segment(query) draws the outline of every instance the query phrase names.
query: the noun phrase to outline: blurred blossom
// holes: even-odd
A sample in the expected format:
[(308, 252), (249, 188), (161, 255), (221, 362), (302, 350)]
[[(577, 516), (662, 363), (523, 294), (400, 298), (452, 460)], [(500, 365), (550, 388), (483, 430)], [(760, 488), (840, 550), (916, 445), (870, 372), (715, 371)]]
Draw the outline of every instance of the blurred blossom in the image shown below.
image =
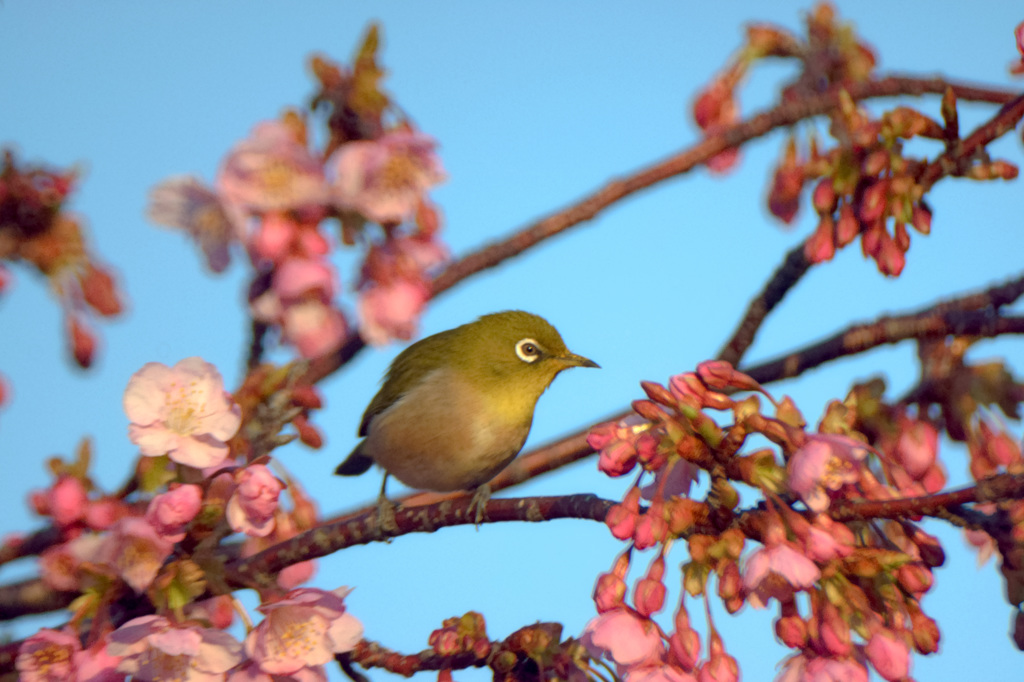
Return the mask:
[(357, 212), (376, 223), (398, 223), (412, 218), (425, 193), (446, 178), (439, 159), (434, 151), (436, 141), (422, 133), (400, 131), (387, 134), (376, 140), (356, 141), (343, 144), (327, 164), (332, 175), (332, 187), (334, 200), (340, 208)]
[(293, 345), (301, 356), (305, 358), (317, 357), (338, 349), (346, 337), (348, 327), (343, 314), (328, 304), (315, 300), (304, 300), (289, 306), (284, 310), (281, 322), (281, 328), (284, 339)]
[(84, 533), (72, 540), (49, 547), (40, 554), (39, 561), (40, 577), (47, 586), (54, 590), (71, 591), (80, 589), (81, 585), (83, 563), (93, 563), (98, 561), (100, 549), (107, 538), (94, 533)]
[(174, 544), (160, 535), (145, 519), (135, 517), (122, 519), (116, 523), (98, 551), (97, 560), (112, 567), (123, 580), (137, 593), (141, 594), (151, 585), (164, 561), (170, 554)]
[(898, 425), (900, 433), (895, 452), (896, 458), (903, 467), (912, 478), (919, 480), (929, 471), (936, 460), (938, 443), (938, 430), (928, 422), (903, 418)]
[(47, 491), (46, 502), (48, 513), (58, 527), (65, 528), (74, 524), (85, 518), (88, 502), (86, 489), (82, 481), (78, 477), (64, 475), (59, 477), (52, 487)]
[(131, 377), (123, 398), (124, 409), (130, 421), (129, 437), (144, 456), (160, 456), (167, 454), (173, 461), (198, 468), (217, 466), (227, 457), (229, 450), (225, 442), (236, 434), (241, 422), (240, 410), (224, 390), (222, 377), (214, 366), (197, 357), (181, 360), (172, 368), (156, 362), (148, 363)]
[(308, 259), (317, 259), (330, 253), (331, 245), (319, 229), (323, 215), (322, 211), (306, 210), (299, 213), (294, 212), (284, 213), (278, 211), (270, 212), (262, 216), (249, 236), (247, 244), (253, 262), (268, 261), (279, 264), (289, 258)]
[(345, 339), (348, 329), (344, 315), (332, 305), (332, 301), (337, 288), (336, 272), (331, 264), (319, 258), (290, 258), (283, 261), (274, 271), (270, 288), (251, 301), (250, 310), (255, 319), (280, 327), (283, 339), (294, 346), (304, 358), (316, 357), (337, 349)]
[(275, 477), (265, 465), (254, 464), (238, 471), (235, 475), (237, 486), (228, 503), (226, 511), (227, 520), (234, 531), (241, 532), (251, 536), (262, 537), (269, 535), (274, 530), (274, 514), (277, 509), (280, 491), (286, 486)]
[(807, 529), (803, 542), (806, 555), (810, 558), (822, 562), (826, 562), (836, 558), (845, 557), (852, 553), (855, 540), (853, 533), (845, 524), (836, 522), (824, 515), (820, 514), (815, 517), (813, 523)]
[(199, 485), (185, 484), (154, 497), (148, 506), (145, 517), (147, 522), (162, 536), (171, 542), (178, 542), (186, 536), (185, 528), (198, 513), (201, 507), (203, 493)]
[(82, 649), (77, 636), (69, 627), (59, 630), (44, 628), (23, 641), (18, 650), (15, 666), (19, 674), (19, 679), (28, 682), (61, 682), (74, 679), (76, 671), (74, 657)]
[(228, 595), (221, 595), (189, 604), (185, 608), (185, 614), (188, 619), (208, 622), (212, 628), (227, 629), (233, 622), (235, 613), (232, 603), (232, 597)]
[(429, 287), (421, 282), (400, 280), (386, 285), (371, 285), (360, 292), (358, 311), (360, 320), (360, 334), (366, 342), (372, 345), (383, 345), (394, 339), (409, 340), (416, 334), (419, 317), (430, 295)]
[(105, 640), (101, 639), (89, 647), (75, 654), (75, 663), (77, 674), (74, 682), (120, 682), (125, 679), (125, 675), (116, 671), (122, 658), (110, 654), (107, 648)]
[(765, 546), (751, 554), (747, 561), (743, 572), (742, 583), (748, 594), (748, 601), (755, 608), (764, 608), (772, 597), (782, 601), (789, 600), (795, 591), (811, 588), (821, 576), (820, 571), (815, 563), (801, 553), (789, 541), (773, 538), (770, 531), (765, 533)]
[(657, 470), (655, 480), (650, 484), (642, 488), (643, 499), (653, 499), (657, 494), (666, 498), (674, 496), (688, 496), (691, 487), (698, 479), (700, 468), (685, 459), (679, 458)]
[(593, 658), (604, 657), (625, 669), (660, 662), (664, 648), (658, 628), (652, 621), (640, 617), (628, 609), (620, 608), (600, 614), (586, 625), (580, 640)]
[(165, 180), (152, 189), (149, 196), (148, 216), (153, 222), (166, 227), (183, 230), (194, 239), (204, 254), (207, 266), (214, 272), (223, 272), (230, 263), (230, 244), (241, 238), (243, 232), (242, 217), (232, 208), (224, 204), (218, 195), (193, 176), (175, 176)]
[(241, 644), (229, 634), (220, 630), (203, 628), (196, 626), (177, 626), (162, 616), (148, 615), (129, 621), (107, 636), (107, 653), (122, 658), (117, 670), (131, 675), (138, 680), (186, 680), (198, 682), (212, 682), (224, 679), (224, 674), (241, 661)]
[(828, 508), (830, 501), (828, 491), (838, 491), (843, 485), (857, 482), (860, 478), (864, 459), (868, 451), (864, 444), (849, 437), (826, 434), (813, 434), (808, 437), (806, 443), (796, 451), (788, 463), (789, 485), (792, 491), (798, 494), (811, 511), (820, 512)]
[(334, 654), (351, 651), (362, 637), (363, 629), (361, 623), (345, 610), (343, 598), (349, 591), (343, 588), (330, 592), (314, 588), (302, 588), (291, 591), (280, 600), (262, 604), (258, 609), (266, 618), (247, 635), (245, 642), (246, 655), (265, 673), (272, 675), (297, 675), (310, 668), (325, 664), (334, 659)]
[(786, 659), (780, 674), (775, 678), (775, 682), (868, 682), (868, 674), (866, 668), (856, 660), (818, 657), (809, 657), (805, 654), (800, 654)]
[(224, 161), (217, 178), (217, 186), (221, 196), (249, 213), (259, 214), (269, 211), (281, 211), (322, 205), (327, 201), (328, 193), (321, 165), (297, 139), (289, 127), (280, 121), (268, 121), (256, 125), (249, 137), (236, 145)]

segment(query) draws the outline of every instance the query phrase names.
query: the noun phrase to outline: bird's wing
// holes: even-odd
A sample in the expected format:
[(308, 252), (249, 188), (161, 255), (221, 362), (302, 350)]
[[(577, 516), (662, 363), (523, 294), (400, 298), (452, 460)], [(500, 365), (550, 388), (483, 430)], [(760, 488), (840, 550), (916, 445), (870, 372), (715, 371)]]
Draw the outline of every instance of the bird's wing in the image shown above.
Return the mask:
[(449, 345), (452, 329), (420, 340), (407, 348), (394, 359), (379, 391), (370, 402), (363, 415), (358, 432), (358, 436), (366, 436), (370, 423), (376, 415), (386, 410), (404, 395), (411, 387), (415, 386), (428, 374), (444, 366), (445, 359), (449, 357), (446, 351), (450, 351)]

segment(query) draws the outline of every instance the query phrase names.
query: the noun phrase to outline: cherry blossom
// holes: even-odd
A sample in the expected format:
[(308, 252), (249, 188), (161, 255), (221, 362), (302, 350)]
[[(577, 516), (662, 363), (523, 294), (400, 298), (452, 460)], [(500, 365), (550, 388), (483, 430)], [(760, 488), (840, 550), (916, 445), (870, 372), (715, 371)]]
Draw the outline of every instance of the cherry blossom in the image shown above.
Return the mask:
[(74, 678), (75, 670), (74, 656), (82, 649), (77, 635), (69, 628), (58, 630), (43, 628), (22, 642), (14, 665), (19, 673), (20, 679), (26, 682), (62, 682)]
[(223, 272), (230, 263), (230, 245), (241, 238), (243, 232), (242, 217), (234, 207), (227, 204), (214, 192), (193, 176), (175, 176), (165, 180), (152, 189), (149, 196), (148, 216), (153, 222), (163, 226), (184, 231), (195, 240), (205, 256), (207, 266), (214, 272)]
[(426, 191), (444, 180), (445, 175), (438, 158), (434, 152), (435, 141), (422, 133), (400, 131), (387, 134), (377, 140), (357, 141), (344, 144), (327, 163), (333, 177), (332, 186), (334, 200), (341, 208), (358, 212), (370, 220), (380, 223), (398, 223), (411, 218)]
[(623, 668), (639, 667), (645, 664), (654, 664), (660, 661), (665, 649), (657, 626), (651, 621), (640, 617), (628, 609), (620, 608), (600, 614), (588, 623), (580, 640), (593, 658), (605, 657)]
[(415, 335), (420, 314), (430, 295), (429, 289), (424, 282), (400, 280), (386, 285), (370, 285), (360, 292), (358, 309), (360, 322), (360, 334), (367, 343), (374, 345), (383, 345), (394, 339), (409, 340)]
[(284, 123), (277, 121), (267, 121), (256, 125), (249, 137), (236, 145), (224, 161), (217, 178), (217, 186), (221, 196), (249, 213), (257, 214), (323, 205), (329, 197), (321, 165), (297, 139), (294, 132)]
[(814, 434), (808, 437), (807, 442), (794, 453), (787, 466), (790, 487), (812, 511), (821, 512), (829, 507), (829, 491), (837, 491), (844, 485), (860, 480), (862, 463), (868, 451), (864, 444), (849, 437), (825, 434)]
[(158, 533), (171, 542), (178, 542), (185, 537), (185, 528), (198, 513), (201, 507), (203, 493), (199, 485), (185, 484), (172, 489), (165, 493), (155, 496), (148, 506), (145, 517)]
[(174, 544), (157, 533), (156, 529), (144, 519), (134, 517), (121, 519), (113, 528), (98, 551), (97, 559), (113, 568), (136, 593), (142, 593), (151, 585), (164, 561), (170, 554)]
[(235, 435), (241, 423), (240, 410), (224, 390), (221, 376), (214, 366), (197, 357), (189, 357), (171, 367), (155, 362), (148, 363), (132, 376), (125, 391), (123, 402), (125, 411), (130, 421), (129, 437), (144, 456), (159, 456), (167, 454), (173, 461), (198, 468), (217, 466), (224, 461), (229, 451), (225, 441)]
[(251, 536), (264, 537), (270, 534), (274, 528), (274, 514), (277, 509), (279, 492), (286, 486), (275, 477), (265, 465), (255, 464), (240, 470), (236, 474), (237, 486), (228, 503), (226, 511), (226, 517), (232, 529)]
[(106, 537), (93, 533), (83, 533), (74, 539), (48, 548), (41, 553), (39, 559), (40, 576), (45, 584), (53, 589), (67, 591), (77, 590), (81, 587), (82, 565), (98, 561), (101, 548), (106, 541)]
[(815, 563), (801, 552), (791, 543), (785, 540), (783, 532), (777, 526), (765, 533), (765, 546), (751, 554), (747, 561), (742, 576), (742, 584), (748, 595), (748, 601), (754, 608), (764, 608), (773, 596), (780, 601), (788, 601), (794, 592), (812, 587), (822, 574)]
[(262, 604), (258, 609), (266, 617), (245, 639), (245, 652), (264, 673), (272, 675), (297, 675), (307, 669), (322, 665), (333, 659), (334, 654), (350, 651), (362, 637), (363, 628), (360, 622), (345, 610), (343, 598), (349, 591), (343, 588), (330, 592), (314, 588), (299, 588), (288, 593), (280, 600)]
[(215, 682), (224, 679), (224, 674), (241, 661), (241, 646), (235, 638), (222, 630), (202, 628), (194, 625), (175, 625), (162, 615), (147, 615), (129, 621), (107, 636), (107, 653), (122, 658), (117, 670), (131, 675), (138, 680), (176, 679), (194, 682)]

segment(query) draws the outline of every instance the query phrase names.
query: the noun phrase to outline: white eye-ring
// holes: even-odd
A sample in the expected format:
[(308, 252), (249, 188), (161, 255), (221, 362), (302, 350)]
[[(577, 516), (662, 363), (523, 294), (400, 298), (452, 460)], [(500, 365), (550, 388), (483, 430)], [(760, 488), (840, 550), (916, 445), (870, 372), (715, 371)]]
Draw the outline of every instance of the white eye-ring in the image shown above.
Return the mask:
[(516, 343), (515, 348), (516, 355), (523, 361), (527, 363), (533, 363), (541, 357), (542, 353), (540, 345), (537, 341), (531, 338), (524, 338)]

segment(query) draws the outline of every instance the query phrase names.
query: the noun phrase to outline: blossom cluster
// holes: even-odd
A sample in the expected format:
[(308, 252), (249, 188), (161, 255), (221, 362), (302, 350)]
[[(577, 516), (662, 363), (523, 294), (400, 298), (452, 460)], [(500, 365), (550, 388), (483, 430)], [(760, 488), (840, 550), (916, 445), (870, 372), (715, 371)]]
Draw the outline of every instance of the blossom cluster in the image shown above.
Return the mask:
[[(328, 106), (349, 113), (355, 122), (331, 114), (323, 149), (314, 148), (304, 115), (290, 110), (279, 120), (261, 122), (225, 156), (212, 189), (194, 176), (172, 177), (152, 189), (148, 214), (155, 223), (187, 232), (199, 244), (210, 270), (221, 272), (229, 265), (233, 245), (243, 245), (254, 274), (249, 296), (252, 319), (274, 330), (303, 357), (311, 358), (337, 350), (349, 333), (349, 322), (337, 303), (341, 290), (340, 277), (332, 258), (339, 245), (363, 245), (365, 254), (358, 285), (359, 332), (372, 345), (413, 337), (421, 311), (430, 295), (430, 274), (447, 259), (447, 252), (437, 238), (441, 218), (426, 193), (445, 178), (433, 139), (415, 129), (409, 120), (388, 121), (393, 111), (386, 96), (376, 89), (380, 72), (374, 64), (375, 30), (371, 31), (351, 71), (315, 57), (312, 68), (322, 88), (314, 99), (314, 110)], [(339, 226), (338, 237), (331, 237), (331, 224)]]
[[(252, 554), (312, 526), (316, 512), (296, 484), (287, 485), (270, 471), (265, 456), (254, 460), (238, 433), (243, 421), (242, 409), (225, 390), (218, 370), (199, 358), (186, 358), (172, 367), (150, 362), (132, 376), (124, 393), (124, 408), (130, 422), (127, 434), (142, 454), (135, 478), (139, 494), (99, 495), (88, 477), (89, 449), (83, 445), (74, 463), (51, 462), (56, 478), (50, 489), (33, 493), (30, 500), (37, 513), (49, 517), (61, 538), (39, 556), (41, 580), (53, 590), (83, 593), (72, 605), (72, 624), (60, 630), (45, 629), (23, 642), (16, 665), (24, 680), (165, 679), (242, 680), (281, 676), (323, 678), (322, 666), (337, 653), (351, 650), (361, 637), (361, 624), (344, 609), (345, 590), (328, 591), (295, 587), (312, 576), (312, 561), (294, 564), (278, 574), (276, 589), (264, 590), (263, 621), (240, 643), (223, 630), (233, 622), (229, 596), (208, 597), (209, 583), (202, 560), (189, 554), (198, 542), (236, 532), (243, 534), (242, 555)], [(157, 606), (157, 614), (139, 617), (113, 628), (100, 604), (118, 593), (122, 583)], [(96, 619), (84, 648), (75, 625), (87, 618)], [(280, 494), (287, 489), (295, 509), (287, 512), (279, 503)]]
[[(910, 520), (871, 519), (869, 510), (858, 516), (856, 507), (926, 496), (942, 489), (947, 477), (938, 456), (939, 428), (924, 412), (883, 402), (880, 382), (855, 387), (844, 401), (833, 401), (813, 431), (790, 399), (775, 400), (750, 378), (721, 361), (702, 363), (696, 371), (672, 377), (667, 386), (644, 381), (646, 399), (634, 401), (634, 417), (593, 428), (587, 440), (599, 453), (599, 469), (614, 477), (640, 471), (621, 502), (611, 508), (605, 521), (614, 536), (631, 544), (597, 581), (593, 595), (599, 615), (587, 625), (583, 640), (592, 655), (608, 658), (626, 680), (736, 680), (739, 669), (709, 619), (705, 643), (687, 615), (687, 598), (708, 597), (713, 585), (726, 610), (776, 608), (775, 635), (796, 653), (783, 664), (778, 680), (867, 679), (869, 666), (888, 681), (909, 679), (912, 651), (927, 655), (938, 649), (939, 631), (920, 603), (933, 585), (933, 570), (945, 561), (938, 541)], [(981, 423), (972, 446), (972, 469), (981, 475), (1024, 469), (1019, 446)], [(666, 605), (665, 564), (674, 542), (685, 542), (690, 559), (681, 567), (685, 595), (676, 607), (672, 629), (665, 630), (654, 618)], [(638, 550), (653, 550), (655, 554), (630, 592), (627, 576)], [(754, 491), (762, 503), (740, 509), (740, 497)], [(744, 447), (753, 435), (773, 445), (749, 450)], [(762, 411), (760, 392), (771, 402), (771, 411)]]
[[(801, 71), (783, 91), (784, 100), (833, 90), (839, 92), (840, 104), (831, 111), (828, 132), (836, 145), (824, 149), (815, 132), (810, 133), (806, 153), (799, 152), (795, 134), (790, 137), (772, 179), (767, 201), (770, 212), (785, 223), (792, 223), (798, 213), (805, 187), (813, 186), (812, 202), (818, 221), (815, 231), (805, 243), (805, 256), (811, 264), (830, 260), (836, 252), (861, 237), (862, 253), (875, 261), (881, 274), (897, 277), (904, 269), (911, 238), (910, 228), (925, 236), (931, 232), (932, 211), (924, 197), (931, 184), (920, 176), (929, 161), (905, 154), (905, 142), (917, 137), (947, 142), (957, 137), (956, 97), (950, 89), (943, 100), (941, 124), (913, 108), (901, 106), (876, 117), (855, 103), (846, 88), (870, 79), (877, 63), (871, 48), (858, 40), (851, 27), (838, 21), (833, 6), (820, 2), (807, 17), (807, 39), (803, 39), (783, 29), (759, 23), (748, 28), (745, 46), (693, 103), (695, 121), (707, 136), (717, 135), (740, 120), (736, 90), (754, 63), (766, 58), (784, 58), (797, 61)], [(1010, 162), (985, 158), (975, 159), (957, 174), (976, 180), (1013, 179), (1019, 170)], [(738, 160), (738, 150), (730, 147), (707, 162), (712, 171), (729, 170)], [(1019, 43), (1022, 28), (1015, 32)]]
[[(100, 263), (88, 248), (82, 219), (67, 210), (66, 204), (78, 181), (75, 170), (60, 170), (20, 164), (11, 150), (5, 150), (0, 165), (0, 294), (10, 287), (11, 275), (4, 262), (28, 263), (46, 278), (64, 313), (64, 327), (71, 355), (80, 367), (90, 367), (98, 342), (94, 326), (94, 317), (115, 317), (123, 310), (123, 298), (110, 269)], [(3, 404), (3, 391), (0, 387), (0, 404)]]
[(326, 679), (323, 666), (334, 659), (335, 654), (351, 651), (362, 637), (362, 625), (345, 609), (344, 600), (347, 590), (326, 591), (314, 588), (299, 588), (258, 607), (265, 618), (240, 642), (223, 629), (227, 624), (213, 620), (174, 620), (161, 615), (147, 615), (130, 620), (84, 649), (78, 636), (69, 626), (59, 630), (45, 628), (24, 641), (19, 650), (16, 666), (22, 680), (33, 682), (123, 680), (130, 676), (136, 680), (187, 680), (195, 682), (249, 682), (262, 679)]

